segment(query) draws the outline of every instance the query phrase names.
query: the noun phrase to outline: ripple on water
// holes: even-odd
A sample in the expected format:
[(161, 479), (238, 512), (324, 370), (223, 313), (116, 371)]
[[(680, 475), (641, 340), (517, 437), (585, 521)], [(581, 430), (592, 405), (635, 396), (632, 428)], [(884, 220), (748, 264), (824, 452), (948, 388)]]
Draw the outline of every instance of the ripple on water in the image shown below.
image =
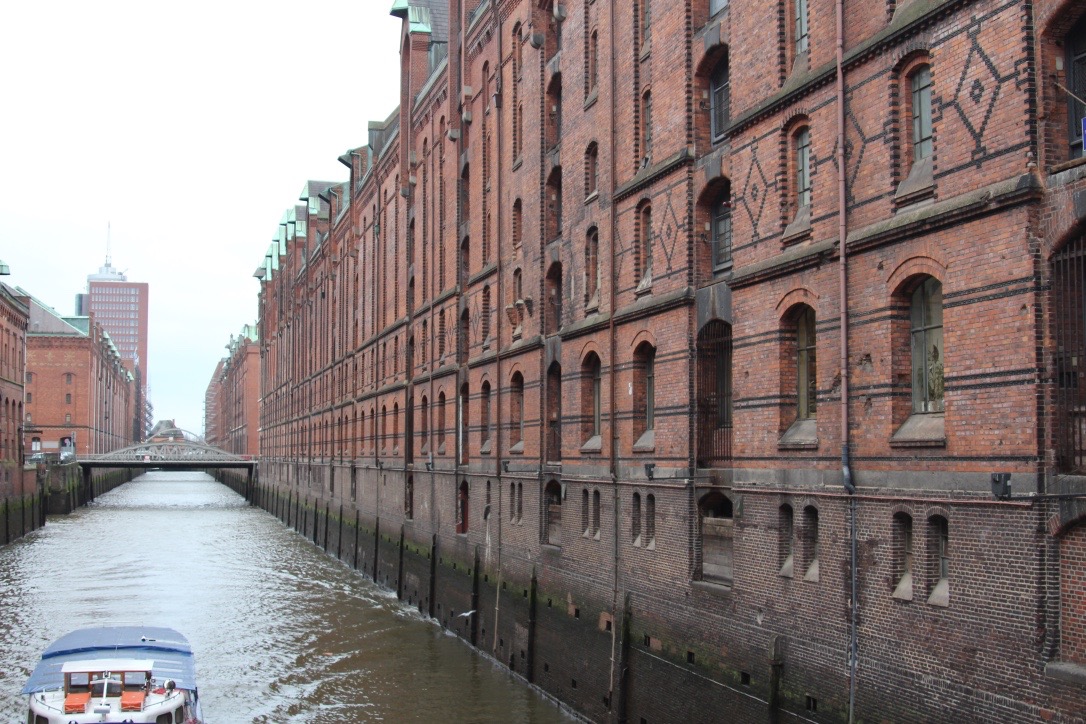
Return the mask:
[(210, 722), (302, 722), (309, 724), (386, 721), (557, 722), (567, 718), (496, 664), (476, 654), (387, 591), (378, 588), (206, 474), (151, 472), (106, 494), (67, 517), (51, 517), (46, 527), (0, 550), (0, 714), (0, 722), (26, 721), (20, 689), (46, 645), (70, 629), (99, 625), (138, 624), (171, 626), (185, 633), (194, 647), (205, 716)]

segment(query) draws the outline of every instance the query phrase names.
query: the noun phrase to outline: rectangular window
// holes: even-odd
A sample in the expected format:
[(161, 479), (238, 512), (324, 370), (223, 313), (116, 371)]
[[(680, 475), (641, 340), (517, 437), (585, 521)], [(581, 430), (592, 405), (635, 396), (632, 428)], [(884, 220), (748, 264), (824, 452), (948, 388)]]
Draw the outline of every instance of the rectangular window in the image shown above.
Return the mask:
[(647, 430), (654, 430), (654, 424), (655, 409), (654, 400), (654, 362), (655, 352), (653, 351), (648, 357), (645, 364), (646, 368), (645, 373), (646, 386), (645, 393), (646, 397), (645, 406), (646, 413), (645, 417)]
[(807, 0), (794, 0), (795, 18), (794, 16), (795, 36), (795, 54), (798, 55), (808, 52), (809, 42), (807, 11)]
[(813, 308), (806, 307), (799, 318), (797, 330), (797, 369), (798, 375), (797, 384), (798, 400), (797, 419), (807, 419), (813, 417), (816, 411), (817, 399), (815, 317)]
[(810, 159), (810, 136), (809, 129), (805, 128), (795, 136), (796, 191), (796, 204), (801, 207), (810, 205), (811, 198)]
[(719, 270), (731, 265), (732, 231), (730, 202), (726, 201), (721, 201), (713, 207), (713, 215), (711, 224), (712, 236), (713, 268)]
[(914, 162), (932, 156), (932, 128), (931, 105), (932, 82), (929, 66), (923, 66), (911, 76), (912, 97), (913, 134)]

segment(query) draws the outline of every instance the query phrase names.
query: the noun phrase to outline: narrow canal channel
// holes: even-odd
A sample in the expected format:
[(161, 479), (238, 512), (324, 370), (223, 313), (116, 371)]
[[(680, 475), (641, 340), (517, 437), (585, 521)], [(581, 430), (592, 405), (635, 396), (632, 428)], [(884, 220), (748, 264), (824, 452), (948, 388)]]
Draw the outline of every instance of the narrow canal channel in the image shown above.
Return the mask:
[(0, 722), (25, 722), (26, 709), (19, 691), (47, 643), (73, 628), (112, 624), (144, 624), (174, 627), (187, 635), (196, 653), (197, 675), (205, 720), (213, 724), (249, 722), (557, 722), (570, 720), (530, 688), (358, 574), (316, 548), (272, 517), (203, 473), (151, 472), (105, 495), (69, 516), (50, 518), (46, 527), (0, 550)]

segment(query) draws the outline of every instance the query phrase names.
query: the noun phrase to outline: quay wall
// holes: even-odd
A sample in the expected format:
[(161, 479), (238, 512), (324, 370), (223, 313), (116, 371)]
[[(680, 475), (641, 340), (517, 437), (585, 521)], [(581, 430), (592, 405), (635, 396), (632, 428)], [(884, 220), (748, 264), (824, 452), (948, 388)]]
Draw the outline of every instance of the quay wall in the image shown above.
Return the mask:
[[(766, 519), (776, 515), (776, 505), (745, 495), (740, 520), (748, 540), (735, 554), (752, 563), (727, 592), (706, 584), (654, 588), (640, 567), (606, 552), (586, 566), (571, 554), (578, 542), (601, 543), (626, 535), (604, 513), (599, 540), (583, 537), (569, 514), (562, 546), (519, 547), (517, 525), (501, 519), (505, 509), (493, 485), (494, 514), (473, 519), (468, 534), (451, 534), (418, 513), (432, 506), (415, 490), (415, 518), (407, 519), (394, 490), (404, 490), (400, 473), (356, 467), (356, 495), (330, 479), (350, 476), (351, 464), (336, 465), (327, 476), (315, 475), (312, 485), (276, 482), (265, 465), (258, 483), (247, 488), (244, 474), (220, 473), (218, 478), (317, 546), (368, 577), (587, 721), (696, 721), (848, 721), (847, 616), (840, 591), (832, 595), (837, 611), (818, 601), (817, 585), (766, 576), (774, 553), (758, 536), (778, 534)], [(924, 608), (908, 608), (890, 600), (878, 570), (861, 579), (860, 675), (857, 681), (856, 722), (943, 721), (958, 711), (965, 721), (1079, 721), (1073, 707), (1061, 710), (1058, 701), (1075, 701), (1074, 684), (1056, 685), (1048, 693), (1034, 681), (1037, 698), (996, 694), (996, 679), (1019, 669), (1012, 661), (1000, 667), (990, 660), (994, 652), (1025, 644), (1033, 626), (1016, 613), (983, 632), (943, 621)], [(895, 662), (900, 655), (917, 656), (912, 632), (891, 637), (890, 629), (906, 625), (933, 633), (932, 647), (968, 651), (983, 667), (911, 681), (911, 672)], [(827, 550), (822, 555), (822, 584), (842, 590), (847, 566), (841, 554)], [(848, 504), (825, 504), (821, 512), (827, 540), (847, 538), (841, 522)], [(1027, 563), (1019, 554), (1031, 546), (1010, 539), (998, 555), (1007, 563), (1006, 587)], [(982, 510), (973, 514), (999, 519), (1004, 530), (1020, 529), (1031, 514), (1017, 508), (1007, 511)], [(864, 524), (860, 557), (867, 557), (883, 533)], [(979, 618), (993, 614), (962, 590), (957, 603)], [(984, 567), (989, 563), (980, 546), (960, 553)], [(944, 693), (923, 702), (908, 694), (922, 689)], [(867, 502), (860, 520), (870, 520), (879, 504)], [(564, 507), (576, 509), (572, 490)], [(800, 606), (784, 605), (789, 598), (803, 599)]]

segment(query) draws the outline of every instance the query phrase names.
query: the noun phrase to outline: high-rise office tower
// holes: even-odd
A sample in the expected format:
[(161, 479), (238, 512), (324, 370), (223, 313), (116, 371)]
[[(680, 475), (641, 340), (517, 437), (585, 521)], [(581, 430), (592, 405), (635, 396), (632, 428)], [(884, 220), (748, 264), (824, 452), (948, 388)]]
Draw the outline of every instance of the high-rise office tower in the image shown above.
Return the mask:
[[(146, 400), (148, 372), (148, 328), (149, 288), (147, 283), (130, 282), (125, 274), (113, 268), (108, 252), (104, 265), (95, 273), (87, 276), (87, 292), (77, 295), (77, 314), (90, 316), (107, 331), (117, 348), (123, 363), (137, 380), (137, 410), (142, 410)], [(138, 418), (134, 437), (142, 439), (146, 431)]]

